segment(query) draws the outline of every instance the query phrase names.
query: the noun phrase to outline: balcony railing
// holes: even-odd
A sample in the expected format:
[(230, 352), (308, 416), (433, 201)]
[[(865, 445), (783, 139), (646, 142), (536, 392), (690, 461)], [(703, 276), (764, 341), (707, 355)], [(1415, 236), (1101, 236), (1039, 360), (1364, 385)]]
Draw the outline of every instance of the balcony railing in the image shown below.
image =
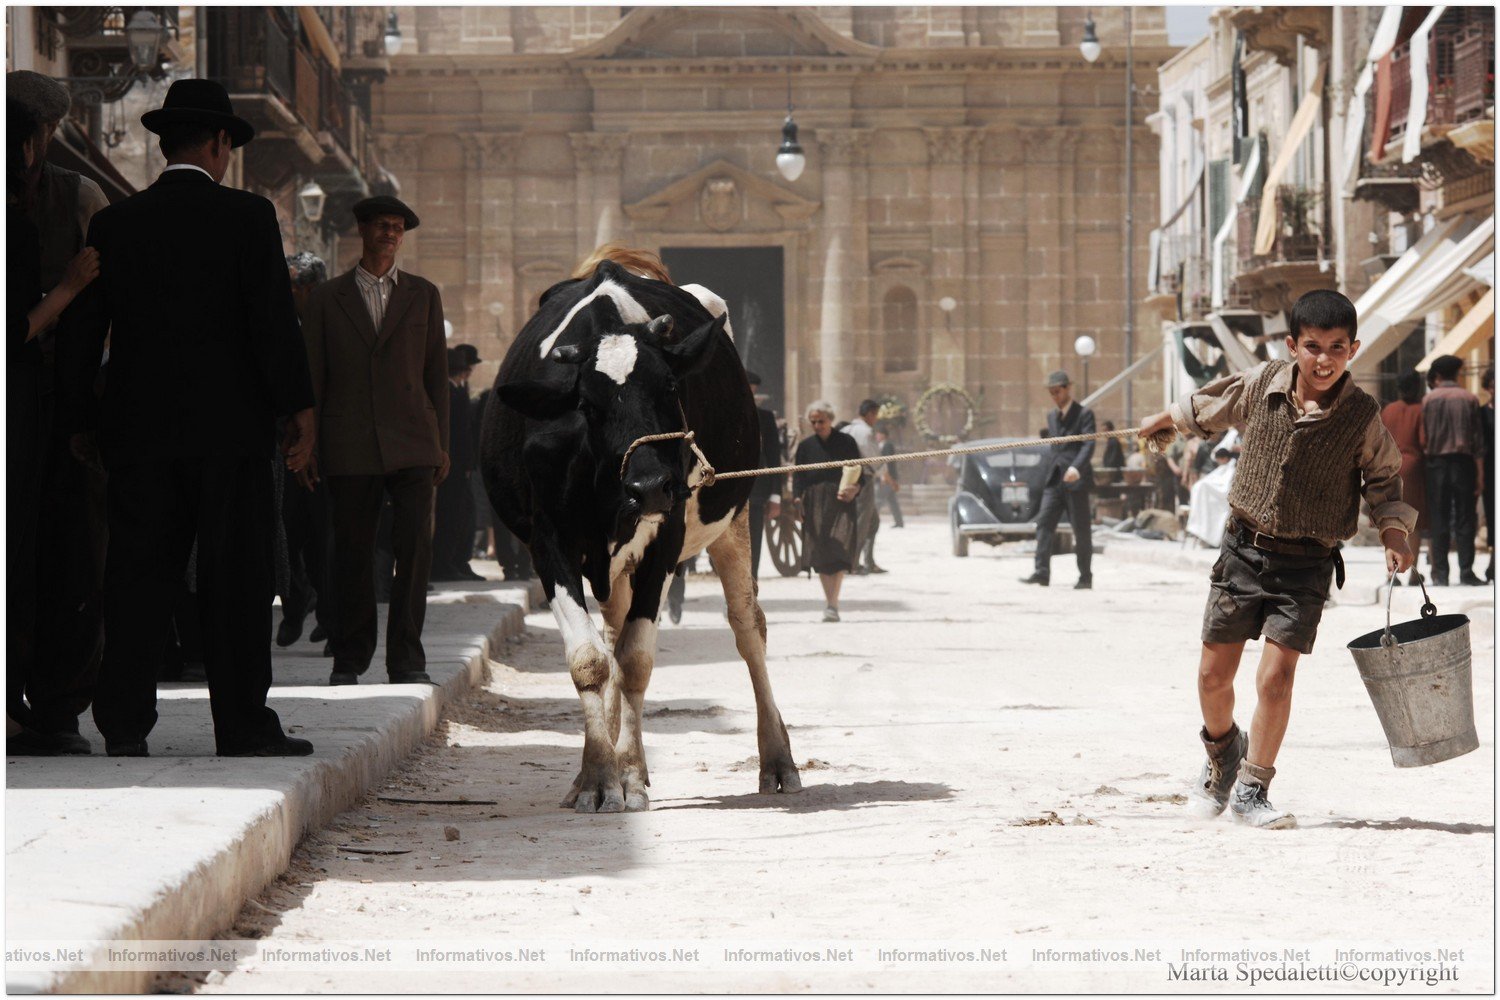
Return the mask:
[(1279, 184), (1277, 192), (1278, 223), (1274, 242), (1269, 254), (1255, 255), (1255, 240), (1260, 211), (1260, 201), (1251, 198), (1239, 206), (1236, 230), (1236, 253), (1239, 272), (1273, 263), (1298, 263), (1318, 260), (1321, 243), (1318, 224), (1321, 201), (1319, 189)]
[(1455, 69), (1454, 119), (1461, 124), (1493, 113), (1494, 98), (1494, 27), (1493, 12), (1489, 11), (1490, 16), (1472, 22), (1458, 34), (1453, 46)]

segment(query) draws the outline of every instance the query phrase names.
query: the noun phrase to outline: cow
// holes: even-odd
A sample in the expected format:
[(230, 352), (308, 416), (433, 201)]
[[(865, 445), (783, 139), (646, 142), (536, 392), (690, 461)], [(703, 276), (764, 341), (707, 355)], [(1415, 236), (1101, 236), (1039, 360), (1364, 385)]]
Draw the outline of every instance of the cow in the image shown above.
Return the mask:
[[(725, 304), (706, 289), (674, 285), (638, 275), (605, 257), (588, 277), (561, 282), (549, 288), (505, 355), (483, 417), (481, 456), (485, 490), (499, 518), (527, 546), (564, 642), (569, 669), (583, 708), (585, 741), (580, 772), (560, 805), (586, 813), (649, 809), (649, 777), (640, 734), (644, 696), (655, 661), (658, 611), (676, 565), (706, 549), (720, 577), (737, 648), (748, 668), (756, 701), (760, 793), (795, 792), (802, 788), (785, 727), (774, 701), (765, 660), (766, 628), (751, 572), (747, 505), (750, 478), (703, 484), (705, 470), (691, 443), (680, 437), (632, 445), (651, 435), (691, 431), (706, 461), (718, 472), (756, 467), (760, 428), (745, 372), (728, 332)], [(585, 605), (585, 580), (601, 608), (604, 629), (597, 629)]]

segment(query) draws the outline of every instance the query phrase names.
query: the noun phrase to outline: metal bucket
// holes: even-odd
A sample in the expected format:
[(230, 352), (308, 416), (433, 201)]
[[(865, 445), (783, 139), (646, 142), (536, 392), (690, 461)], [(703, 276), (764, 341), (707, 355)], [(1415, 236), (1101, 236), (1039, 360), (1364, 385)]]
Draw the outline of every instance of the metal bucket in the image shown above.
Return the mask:
[(1473, 712), (1469, 620), (1464, 614), (1438, 615), (1422, 584), (1425, 602), (1419, 619), (1391, 625), (1388, 593), (1386, 627), (1363, 635), (1348, 644), (1387, 737), (1393, 762), (1398, 767), (1415, 767), (1433, 764), (1469, 753), (1479, 747)]

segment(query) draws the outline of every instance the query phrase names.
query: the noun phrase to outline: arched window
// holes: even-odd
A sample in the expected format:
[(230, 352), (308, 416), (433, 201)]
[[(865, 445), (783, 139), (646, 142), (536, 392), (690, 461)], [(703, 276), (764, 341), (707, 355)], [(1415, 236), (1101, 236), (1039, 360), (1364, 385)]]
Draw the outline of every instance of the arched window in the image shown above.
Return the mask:
[(909, 288), (898, 286), (889, 290), (884, 297), (882, 311), (884, 371), (888, 373), (917, 371), (919, 367), (919, 347), (917, 331), (917, 303), (915, 295)]

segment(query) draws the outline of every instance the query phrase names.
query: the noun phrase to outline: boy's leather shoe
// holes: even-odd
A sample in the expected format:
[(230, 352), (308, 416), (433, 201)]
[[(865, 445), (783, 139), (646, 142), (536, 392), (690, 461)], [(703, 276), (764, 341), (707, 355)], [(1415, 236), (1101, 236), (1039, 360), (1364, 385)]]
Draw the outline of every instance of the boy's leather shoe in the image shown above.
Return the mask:
[(1259, 767), (1246, 760), (1241, 764), (1239, 780), (1235, 784), (1231, 794), (1231, 812), (1236, 821), (1249, 826), (1264, 829), (1294, 829), (1298, 825), (1294, 815), (1274, 808), (1267, 797), (1268, 784), (1275, 773), (1275, 767)]
[(1200, 728), (1200, 734), (1207, 756), (1198, 779), (1189, 796), (1194, 812), (1206, 817), (1219, 816), (1228, 805), (1233, 785), (1247, 750), (1247, 737), (1237, 725), (1232, 724), (1231, 729), (1218, 739), (1210, 739), (1205, 728)]

